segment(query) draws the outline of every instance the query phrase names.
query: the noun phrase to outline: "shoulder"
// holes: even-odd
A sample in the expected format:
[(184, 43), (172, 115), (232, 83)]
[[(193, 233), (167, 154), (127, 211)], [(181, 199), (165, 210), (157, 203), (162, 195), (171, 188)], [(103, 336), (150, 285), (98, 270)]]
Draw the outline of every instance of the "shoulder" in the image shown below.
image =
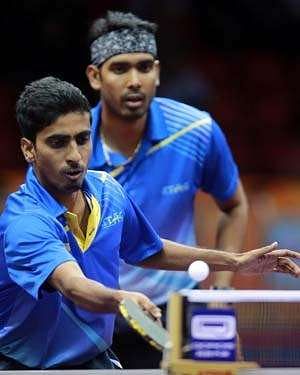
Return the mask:
[(156, 97), (154, 100), (156, 104), (160, 109), (162, 113), (168, 130), (170, 134), (171, 134), (185, 128), (190, 127), (190, 130), (194, 133), (206, 133), (208, 134), (212, 132), (214, 121), (211, 115), (207, 112), (194, 107), (184, 103), (167, 98)]
[(206, 144), (208, 145), (215, 136), (222, 132), (219, 126), (210, 113), (181, 102), (166, 98), (157, 97), (155, 100), (155, 105), (159, 107), (163, 115), (166, 126), (169, 133), (173, 138), (179, 136), (180, 139), (189, 140), (193, 143)]
[(8, 217), (1, 222), (1, 233), (5, 236), (6, 240), (14, 242), (23, 241), (37, 241), (43, 238), (62, 238), (64, 235), (64, 229), (62, 224), (54, 217), (49, 214), (37, 210), (32, 212), (28, 211), (22, 214), (18, 214)]
[(172, 115), (175, 118), (182, 119), (188, 121), (193, 121), (206, 118), (211, 119), (210, 113), (184, 103), (168, 98), (156, 97), (154, 100), (159, 106), (162, 111), (166, 114)]
[[(91, 170), (93, 171), (88, 171), (89, 184), (90, 192), (97, 200), (101, 207), (101, 211), (104, 217), (111, 217), (111, 215), (123, 215), (128, 206), (130, 205), (128, 196), (124, 189), (112, 176), (105, 172), (101, 171), (95, 171)], [(109, 218), (104, 220), (110, 220)]]
[(18, 237), (19, 234), (28, 233), (42, 235), (51, 233), (56, 236), (59, 235), (63, 232), (63, 227), (58, 218), (59, 215), (64, 212), (64, 207), (59, 205), (55, 206), (55, 201), (52, 197), (40, 194), (41, 195), (35, 194), (35, 192), (28, 183), (27, 183), (20, 186), (19, 190), (9, 195), (6, 201), (0, 220), (0, 232), (2, 233), (9, 232), (12, 237)]
[(105, 192), (110, 192), (112, 193), (124, 195), (124, 191), (122, 187), (111, 175), (104, 171), (88, 170), (87, 174), (87, 178), (90, 184), (96, 189), (101, 187)]
[[(1, 227), (8, 226), (12, 221), (16, 225), (20, 222), (24, 226), (29, 225), (33, 221), (38, 220), (41, 222), (47, 223), (54, 222), (56, 218), (51, 214), (51, 210), (49, 210), (44, 206), (35, 198), (30, 195), (22, 192), (22, 188), (18, 191), (9, 195), (6, 201), (5, 206), (0, 218)], [(25, 227), (22, 229), (26, 229)]]
[(89, 169), (87, 172), (86, 177), (89, 181), (95, 184), (100, 184), (102, 185), (106, 183), (106, 182), (110, 177), (110, 176), (107, 172), (103, 171), (93, 170)]

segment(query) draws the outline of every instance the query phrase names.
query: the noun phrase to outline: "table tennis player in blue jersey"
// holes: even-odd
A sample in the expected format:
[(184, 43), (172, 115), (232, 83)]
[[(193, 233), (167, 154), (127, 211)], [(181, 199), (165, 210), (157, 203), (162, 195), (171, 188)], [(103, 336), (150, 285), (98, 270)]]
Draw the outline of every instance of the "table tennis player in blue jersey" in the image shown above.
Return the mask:
[[(218, 226), (216, 241), (217, 248), (227, 251), (235, 251), (241, 248), (248, 214), (247, 200), (239, 177), (238, 169), (224, 135), (221, 129), (209, 114), (187, 105), (167, 98), (155, 97), (156, 88), (159, 84), (159, 64), (155, 36), (156, 25), (140, 19), (130, 13), (108, 12), (105, 18), (96, 19), (90, 29), (91, 64), (87, 68), (87, 74), (91, 87), (101, 93), (101, 101), (93, 110), (92, 136), (93, 150), (89, 168), (97, 170), (104, 170), (112, 174), (121, 184), (138, 205), (160, 236), (183, 244), (196, 245), (195, 232), (194, 202), (197, 191), (202, 190), (210, 194), (216, 202), (222, 214)], [(120, 286), (130, 290), (138, 290), (149, 297), (165, 311), (166, 303), (171, 292), (186, 288), (196, 288), (196, 283), (185, 273), (141, 269), (122, 262), (121, 267)], [(120, 327), (117, 331), (116, 350), (128, 368), (158, 367), (162, 355), (154, 349), (150, 350), (143, 341), (139, 341), (134, 356), (127, 342), (135, 343), (140, 338), (120, 320)], [(214, 274), (214, 288), (227, 288), (231, 286), (232, 273), (227, 272)]]
[(242, 254), (226, 253), (215, 250), (201, 250), (167, 241), (163, 243), (149, 223), (118, 182), (105, 172), (86, 171), (91, 149), (89, 103), (79, 89), (68, 83), (52, 77), (45, 77), (26, 86), (17, 103), (16, 116), (22, 132), (21, 147), (24, 156), (29, 165), (25, 181), (18, 191), (9, 196), (0, 219), (0, 369), (93, 368), (119, 368), (119, 363), (110, 348), (112, 339), (115, 314), (118, 310), (120, 302), (126, 297), (132, 299), (155, 318), (160, 318), (160, 310), (143, 294), (119, 289), (119, 258), (127, 263), (144, 267), (184, 270), (195, 260), (201, 259), (209, 263), (213, 270), (226, 270), (252, 272), (282, 271), (297, 276), (300, 270), (290, 257), (298, 257), (297, 253), (287, 250), (275, 250), (276, 244)]

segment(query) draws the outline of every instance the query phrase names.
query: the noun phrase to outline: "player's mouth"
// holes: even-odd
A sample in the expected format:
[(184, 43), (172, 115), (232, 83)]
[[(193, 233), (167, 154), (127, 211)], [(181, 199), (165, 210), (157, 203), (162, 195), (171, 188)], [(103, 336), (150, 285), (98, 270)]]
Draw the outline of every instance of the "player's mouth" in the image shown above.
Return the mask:
[(63, 171), (63, 174), (70, 180), (76, 180), (80, 178), (83, 174), (84, 173), (84, 169), (82, 168), (75, 168), (73, 169), (68, 169)]
[(123, 99), (127, 107), (134, 109), (139, 107), (142, 106), (145, 100), (145, 95), (141, 93), (134, 93), (130, 94), (127, 94)]

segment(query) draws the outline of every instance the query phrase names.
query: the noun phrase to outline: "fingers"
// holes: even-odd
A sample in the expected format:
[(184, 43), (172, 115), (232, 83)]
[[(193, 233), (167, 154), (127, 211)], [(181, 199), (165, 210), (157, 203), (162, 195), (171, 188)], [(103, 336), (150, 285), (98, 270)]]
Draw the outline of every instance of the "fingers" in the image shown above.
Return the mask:
[(148, 299), (141, 305), (142, 309), (151, 315), (155, 320), (160, 320), (162, 315), (161, 312), (160, 308), (159, 308)]
[(295, 277), (299, 277), (299, 272), (300, 270), (298, 266), (288, 258), (278, 258), (278, 262), (275, 268), (273, 269), (277, 272), (283, 273), (287, 273)]
[(157, 307), (148, 297), (141, 293), (133, 292), (129, 292), (129, 296), (146, 312), (149, 316), (155, 320), (160, 320), (162, 315), (160, 308)]
[(287, 273), (297, 278), (300, 277), (300, 267), (290, 259), (288, 258), (283, 257), (279, 257), (277, 263), (277, 264), (274, 269), (275, 272), (286, 273)]
[[(254, 272), (255, 273), (275, 272), (288, 273), (293, 276), (300, 277), (300, 267), (289, 258), (300, 259), (300, 253), (291, 250), (285, 249), (277, 249), (278, 244), (279, 243), (275, 242), (270, 245), (254, 250), (242, 254), (240, 263), (239, 268), (244, 272), (250, 273)], [(282, 258), (286, 260), (278, 261)]]
[(300, 259), (300, 253), (298, 252), (286, 249), (276, 249), (278, 250), (271, 251), (271, 252), (266, 255), (269, 256), (286, 257), (287, 257), (295, 259)]

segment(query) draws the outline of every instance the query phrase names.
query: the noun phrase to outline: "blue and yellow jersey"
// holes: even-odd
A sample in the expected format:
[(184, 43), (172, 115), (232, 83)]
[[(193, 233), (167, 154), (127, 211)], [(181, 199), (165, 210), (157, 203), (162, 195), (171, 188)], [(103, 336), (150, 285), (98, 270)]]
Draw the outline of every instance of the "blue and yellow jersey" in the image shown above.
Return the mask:
[(87, 277), (97, 281), (110, 288), (119, 288), (119, 257), (131, 264), (136, 264), (161, 250), (162, 242), (143, 215), (115, 180), (104, 172), (88, 172), (83, 185), (83, 190), (89, 202), (91, 211), (85, 237), (82, 233), (78, 225), (76, 216), (69, 212), (40, 185), (32, 169), (29, 169), (25, 182), (16, 193), (10, 194), (0, 221), (0, 353), (12, 358), (29, 367), (47, 368), (59, 365), (74, 365), (87, 361), (106, 349), (111, 343), (115, 314), (96, 314), (80, 308), (65, 298), (58, 292), (45, 288), (45, 281), (58, 265), (71, 260), (77, 262)]
[[(108, 150), (99, 138), (101, 122), (101, 103), (92, 110), (93, 123), (92, 132), (93, 152), (89, 168), (99, 170), (104, 170), (112, 174), (121, 184), (138, 205), (161, 237), (189, 245), (195, 245), (194, 220), (194, 202), (196, 191), (202, 190), (210, 194), (218, 200), (224, 201), (232, 197), (236, 190), (239, 178), (238, 170), (225, 137), (219, 126), (208, 113), (179, 102), (164, 98), (154, 98), (149, 109), (145, 133), (141, 144), (133, 158), (124, 161), (124, 157)], [(170, 292), (184, 288), (192, 288), (195, 284), (186, 273), (136, 268), (122, 263), (120, 282), (121, 287), (130, 290), (137, 290), (146, 294), (157, 304), (165, 303)]]

